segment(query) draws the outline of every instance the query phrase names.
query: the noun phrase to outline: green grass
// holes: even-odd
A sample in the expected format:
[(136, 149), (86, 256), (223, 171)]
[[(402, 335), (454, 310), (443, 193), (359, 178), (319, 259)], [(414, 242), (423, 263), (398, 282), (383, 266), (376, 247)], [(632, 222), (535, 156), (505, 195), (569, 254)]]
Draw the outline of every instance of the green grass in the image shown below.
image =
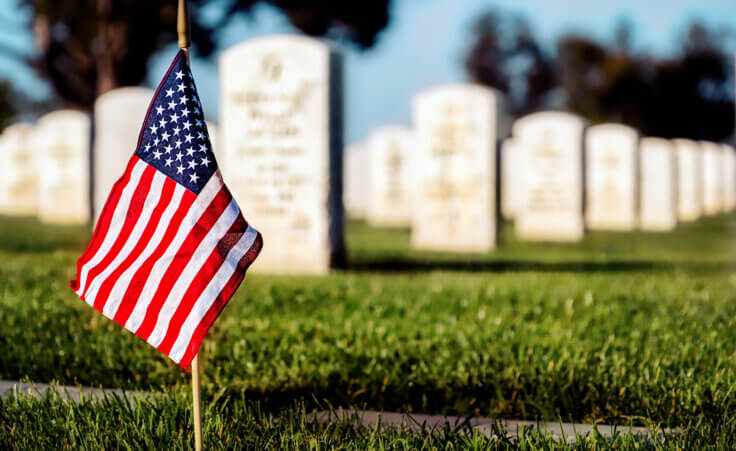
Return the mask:
[[(379, 230), (354, 221), (349, 227), (350, 269), (327, 277), (278, 277), (251, 274), (205, 340), (203, 386), (206, 401), (217, 400), (208, 411), (211, 431), (217, 430), (218, 403), (227, 404), (221, 414), (227, 444), (262, 447), (245, 434), (277, 438), (293, 448), (342, 446), (349, 449), (386, 448), (467, 449), (468, 434), (410, 434), (399, 431), (373, 432), (340, 425), (332, 429), (305, 421), (295, 400), (307, 411), (326, 405), (349, 407), (526, 419), (598, 422), (681, 428), (682, 434), (657, 446), (670, 447), (734, 446), (736, 406), (736, 286), (733, 252), (735, 216), (725, 216), (682, 225), (672, 233), (594, 233), (577, 245), (517, 243), (508, 229), (501, 235), (505, 244), (492, 254), (453, 255), (409, 250), (407, 230)], [(1, 218), (0, 231), (0, 378), (139, 389), (187, 391), (188, 375), (155, 350), (79, 301), (67, 286), (89, 233), (85, 228), (49, 228), (29, 220)], [(76, 407), (56, 401), (10, 400), (0, 410), (19, 414), (0, 416), (0, 438), (16, 425), (24, 436), (68, 440), (93, 440), (92, 448), (108, 447), (116, 428), (103, 425), (122, 417), (131, 443), (138, 443), (137, 431), (150, 430), (151, 437), (181, 429), (170, 441), (173, 448), (187, 444), (187, 401), (174, 397), (148, 409), (90, 404)], [(77, 432), (53, 429), (51, 419), (61, 424), (77, 416), (85, 419)], [(269, 414), (295, 417), (289, 427), (264, 420)], [(527, 449), (551, 443), (546, 438), (535, 435)], [(504, 443), (478, 439), (477, 447), (504, 447)], [(228, 424), (227, 415), (244, 415), (243, 425)], [(23, 447), (17, 433), (5, 445)], [(629, 448), (629, 438), (621, 438), (618, 447)]]
[[(258, 450), (281, 449), (305, 450), (320, 449), (367, 450), (438, 450), (579, 449), (698, 449), (710, 444), (701, 436), (690, 432), (673, 436), (651, 431), (647, 437), (616, 433), (609, 439), (596, 434), (585, 437), (576, 434), (577, 441), (570, 443), (536, 431), (521, 431), (517, 439), (500, 427), (495, 426), (496, 435), (488, 438), (464, 424), (435, 430), (422, 427), (415, 431), (382, 427), (363, 427), (356, 418), (324, 424), (311, 420), (303, 404), (297, 403), (275, 415), (263, 410), (258, 403), (230, 403), (217, 399), (207, 405), (203, 419), (203, 440), (205, 449), (249, 449)], [(99, 402), (85, 401), (78, 405), (52, 396), (37, 400), (27, 397), (13, 397), (6, 401), (0, 400), (0, 448), (14, 450), (40, 449), (190, 449), (193, 442), (192, 421), (187, 397), (174, 393), (152, 399), (131, 399), (112, 397)], [(723, 444), (734, 444), (730, 430), (717, 431)]]

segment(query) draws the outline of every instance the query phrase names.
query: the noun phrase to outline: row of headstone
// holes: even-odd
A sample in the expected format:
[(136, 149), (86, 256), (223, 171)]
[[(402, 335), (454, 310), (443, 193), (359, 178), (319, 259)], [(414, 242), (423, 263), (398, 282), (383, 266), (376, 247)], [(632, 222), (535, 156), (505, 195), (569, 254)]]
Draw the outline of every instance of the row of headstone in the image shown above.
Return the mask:
[[(507, 161), (502, 174), (503, 186), (509, 193), (502, 205), (503, 217), (515, 219), (517, 229), (521, 226), (520, 237), (552, 239), (576, 239), (582, 236), (583, 230), (671, 230), (680, 221), (689, 221), (707, 215), (730, 211), (736, 207), (736, 154), (731, 146), (720, 144), (679, 139), (670, 141), (651, 137), (640, 138), (634, 129), (618, 124), (603, 124), (584, 128), (583, 121), (568, 114), (543, 112), (520, 119), (514, 127), (514, 134), (502, 147), (502, 161)], [(553, 216), (545, 218), (535, 217), (532, 222), (545, 225), (546, 233), (529, 236), (524, 231), (528, 216), (539, 210), (554, 211)], [(524, 144), (524, 137), (531, 127), (523, 124), (538, 123), (540, 128), (530, 133), (540, 141), (535, 144), (528, 141)], [(565, 139), (556, 138), (567, 128), (569, 132)], [(584, 171), (578, 170), (583, 161), (585, 165)], [(552, 147), (568, 150), (551, 151)]]
[[(581, 239), (585, 230), (671, 230), (678, 222), (732, 210), (736, 205), (736, 154), (730, 146), (707, 142), (640, 137), (634, 129), (618, 124), (604, 124), (587, 127), (581, 118), (563, 112), (541, 112), (519, 119), (513, 126), (513, 136), (503, 140), (500, 149), (500, 209), (504, 217), (515, 221), (515, 233), (521, 240), (573, 241)], [(398, 131), (395, 127), (376, 130), (364, 143), (346, 149), (346, 205), (350, 213), (376, 225), (401, 225), (381, 220), (391, 202), (383, 193), (399, 191), (403, 209), (409, 219), (403, 222), (412, 228), (412, 244), (418, 248), (460, 251), (487, 251), (495, 245), (496, 210), (495, 140), (502, 132), (494, 92), (478, 86), (457, 85), (436, 88), (417, 96), (414, 106), (414, 130), (400, 129), (409, 150), (402, 151), (400, 159), (384, 157), (391, 147), (386, 141)], [(391, 175), (399, 172), (408, 183), (389, 182)], [(397, 161), (404, 163), (397, 171)]]
[[(345, 261), (343, 198), (348, 210), (378, 225), (411, 226), (411, 242), (417, 248), (457, 251), (488, 251), (496, 245), (497, 205), (505, 216), (513, 218), (518, 238), (529, 240), (579, 240), (586, 229), (672, 228), (677, 222), (733, 208), (736, 197), (735, 155), (716, 145), (638, 137), (634, 130), (618, 125), (587, 126), (581, 118), (562, 112), (543, 112), (520, 118), (510, 130), (498, 92), (473, 84), (439, 86), (418, 95), (412, 105), (413, 129), (394, 127), (379, 130), (361, 144), (342, 150), (342, 66), (338, 53), (319, 40), (295, 36), (271, 36), (242, 43), (224, 52), (220, 60), (221, 130), (214, 148), (226, 181), (249, 221), (262, 231), (267, 241), (254, 269), (272, 272), (326, 272)], [(89, 199), (94, 199), (94, 216), (100, 213), (109, 190), (120, 175), (136, 145), (140, 125), (153, 93), (145, 88), (122, 88), (100, 96), (95, 105), (95, 143), (90, 165), (89, 119), (59, 111), (41, 120), (35, 128), (20, 125), (8, 128), (0, 138), (0, 150), (12, 164), (0, 168), (0, 212), (34, 214), (58, 222), (89, 220)], [(497, 144), (511, 133), (502, 144), (499, 168)]]

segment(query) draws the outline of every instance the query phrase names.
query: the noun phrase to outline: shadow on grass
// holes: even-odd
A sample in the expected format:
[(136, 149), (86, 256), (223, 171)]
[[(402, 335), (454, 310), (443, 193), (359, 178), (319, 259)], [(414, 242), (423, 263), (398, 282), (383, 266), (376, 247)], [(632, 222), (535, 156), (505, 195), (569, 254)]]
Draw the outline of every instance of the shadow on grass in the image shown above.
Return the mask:
[(19, 253), (23, 252), (34, 253), (46, 252), (58, 250), (74, 250), (83, 251), (91, 235), (91, 229), (89, 225), (66, 225), (46, 224), (33, 217), (13, 217), (0, 215), (0, 251)]
[(522, 259), (514, 260), (467, 260), (435, 259), (416, 259), (397, 256), (352, 259), (345, 269), (349, 271), (366, 272), (417, 272), (440, 271), (477, 272), (523, 272), (527, 271), (548, 272), (562, 272), (583, 273), (606, 272), (655, 271), (668, 271), (680, 269), (685, 269), (689, 271), (721, 271), (736, 268), (736, 263), (729, 261), (668, 261), (628, 260), (594, 261), (581, 260), (573, 261), (552, 261), (548, 262)]

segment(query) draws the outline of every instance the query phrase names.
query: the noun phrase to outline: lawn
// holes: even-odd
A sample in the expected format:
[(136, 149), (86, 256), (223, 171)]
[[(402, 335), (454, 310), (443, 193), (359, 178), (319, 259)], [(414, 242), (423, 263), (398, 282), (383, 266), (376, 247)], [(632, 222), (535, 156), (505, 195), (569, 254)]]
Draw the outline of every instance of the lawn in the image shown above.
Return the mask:
[[(656, 445), (665, 447), (736, 446), (736, 307), (734, 251), (736, 216), (722, 216), (682, 225), (670, 233), (592, 233), (581, 243), (571, 245), (519, 243), (508, 226), (501, 235), (502, 247), (490, 254), (457, 255), (410, 250), (408, 230), (372, 228), (360, 222), (350, 222), (347, 238), (351, 256), (349, 269), (327, 277), (281, 277), (250, 274), (205, 340), (203, 356), (206, 440), (240, 446), (339, 447), (352, 448), (463, 448), (550, 445), (544, 437), (530, 435), (528, 444), (489, 440), (448, 431), (415, 435), (400, 431), (371, 431), (349, 425), (321, 426), (305, 420), (304, 411), (333, 406), (527, 419), (597, 422), (680, 428), (681, 434)], [(83, 228), (48, 227), (27, 219), (0, 219), (0, 378), (167, 391), (168, 395), (144, 408), (122, 403), (70, 405), (58, 400), (11, 399), (0, 406), (0, 448), (25, 446), (29, 437), (39, 441), (63, 438), (69, 447), (88, 440), (92, 448), (110, 447), (118, 418), (127, 443), (146, 446), (136, 431), (150, 438), (166, 435), (171, 448), (188, 444), (188, 375), (155, 350), (79, 301), (67, 285), (89, 233)], [(631, 438), (619, 437), (618, 447), (636, 446)], [(273, 416), (292, 419), (275, 423)], [(75, 428), (59, 427), (73, 420)]]

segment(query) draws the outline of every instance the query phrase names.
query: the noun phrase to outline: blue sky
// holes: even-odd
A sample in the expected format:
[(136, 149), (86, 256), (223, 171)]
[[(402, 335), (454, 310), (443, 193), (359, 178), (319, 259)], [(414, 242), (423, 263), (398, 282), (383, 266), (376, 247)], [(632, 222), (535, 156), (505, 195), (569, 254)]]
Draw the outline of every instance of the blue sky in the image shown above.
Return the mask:
[[(634, 25), (634, 43), (637, 48), (663, 54), (673, 51), (679, 35), (689, 21), (696, 18), (714, 26), (729, 26), (736, 29), (736, 0), (516, 0), (394, 0), (391, 24), (381, 34), (376, 46), (365, 52), (345, 46), (345, 129), (347, 142), (363, 138), (376, 126), (397, 123), (409, 124), (411, 97), (422, 90), (439, 83), (463, 81), (462, 57), (469, 44), (470, 27), (476, 17), (490, 7), (525, 14), (539, 38), (549, 44), (562, 32), (577, 31), (602, 39), (610, 39), (617, 23), (624, 17)], [(252, 18), (234, 21), (224, 30), (221, 48), (225, 48), (252, 37), (273, 34), (298, 32), (278, 12), (267, 6), (257, 8)], [(210, 61), (195, 59), (192, 64), (207, 118), (216, 120), (218, 115), (218, 92), (217, 55)], [(32, 72), (0, 57), (0, 78), (8, 78), (20, 88), (35, 96), (48, 95), (48, 89)], [(0, 28), (0, 41), (29, 52), (34, 51), (30, 31)], [(176, 50), (174, 44), (153, 59), (145, 85), (154, 87)], [(18, 17), (14, 7), (16, 0), (0, 0), (0, 17)]]

